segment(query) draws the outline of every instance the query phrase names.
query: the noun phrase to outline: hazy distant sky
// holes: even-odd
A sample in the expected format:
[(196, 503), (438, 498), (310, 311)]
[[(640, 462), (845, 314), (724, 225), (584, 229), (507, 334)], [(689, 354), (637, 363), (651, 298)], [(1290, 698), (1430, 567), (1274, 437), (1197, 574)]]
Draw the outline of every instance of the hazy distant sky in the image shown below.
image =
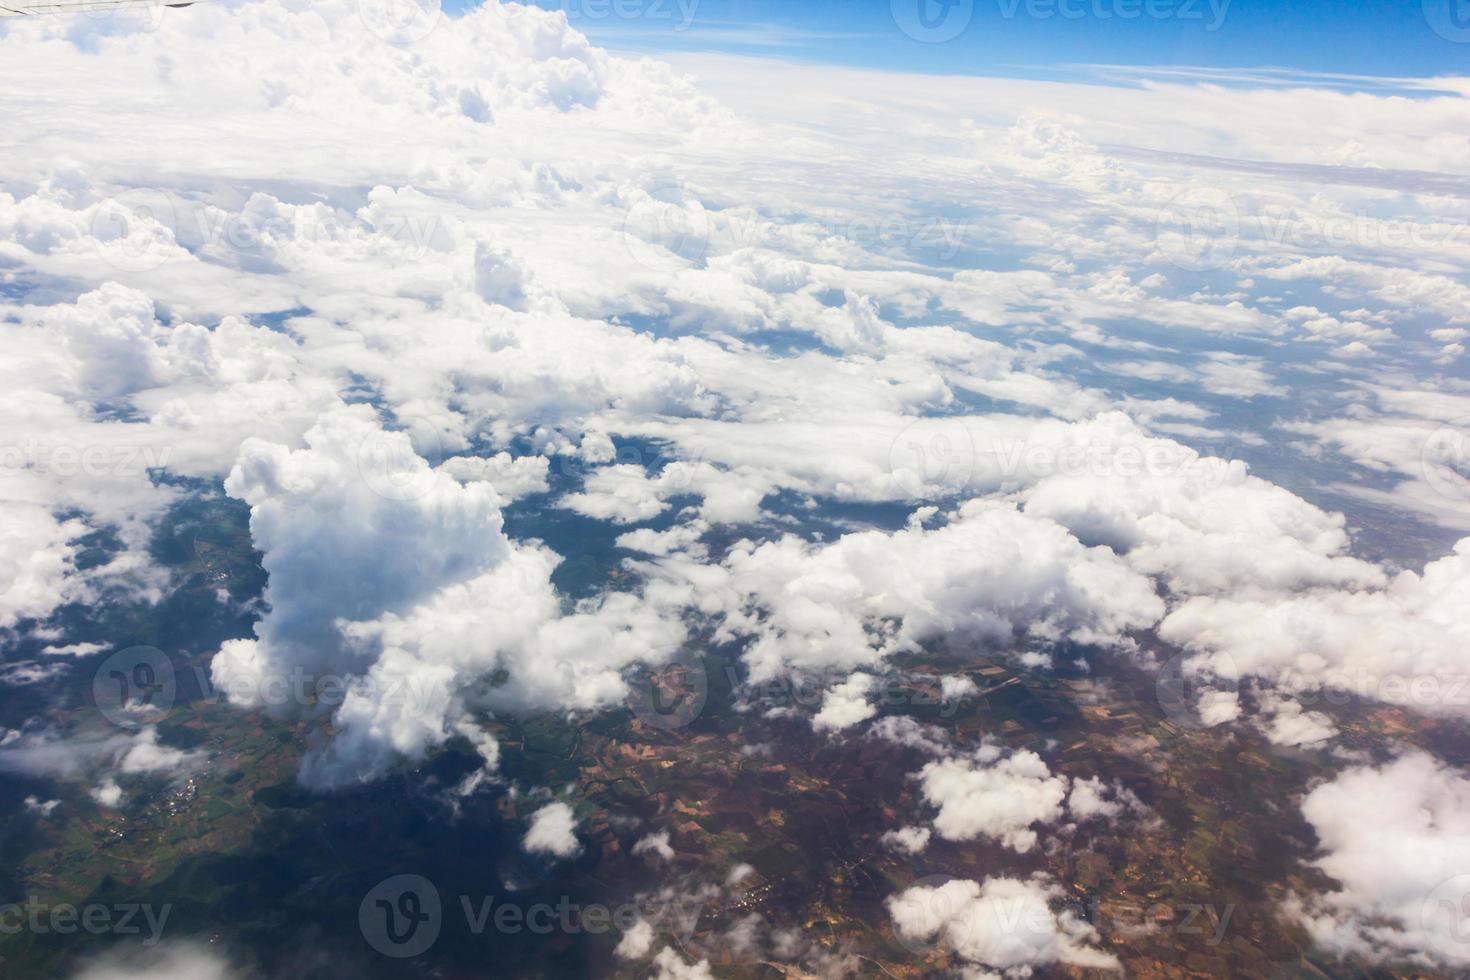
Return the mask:
[[(983, 74), (1031, 74), (1037, 69), (1081, 64), (1182, 65), (1223, 68), (1272, 67), (1353, 75), (1401, 75), (1464, 74), (1470, 63), (1470, 3), (1465, 0), (1399, 0), (1393, 3), (1344, 0), (896, 0), (537, 0), (539, 6), (565, 10), (572, 24), (603, 44), (652, 51), (690, 48), (766, 54), (816, 62), (942, 73)], [(896, 26), (901, 21), (925, 35), (926, 40), (913, 39)]]

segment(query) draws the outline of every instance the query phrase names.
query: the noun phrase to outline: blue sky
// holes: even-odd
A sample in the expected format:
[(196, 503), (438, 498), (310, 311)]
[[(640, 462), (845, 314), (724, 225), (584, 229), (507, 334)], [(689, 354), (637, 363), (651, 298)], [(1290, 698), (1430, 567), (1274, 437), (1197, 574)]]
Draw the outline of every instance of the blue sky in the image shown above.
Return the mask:
[[(1119, 0), (653, 0), (538, 0), (539, 6), (565, 10), (573, 24), (599, 43), (630, 51), (708, 50), (769, 55), (815, 62), (924, 72), (993, 75), (1045, 75), (1073, 65), (1183, 65), (1219, 68), (1269, 67), (1349, 75), (1412, 76), (1470, 74), (1470, 0)], [(901, 30), (899, 21), (930, 41), (918, 40)]]

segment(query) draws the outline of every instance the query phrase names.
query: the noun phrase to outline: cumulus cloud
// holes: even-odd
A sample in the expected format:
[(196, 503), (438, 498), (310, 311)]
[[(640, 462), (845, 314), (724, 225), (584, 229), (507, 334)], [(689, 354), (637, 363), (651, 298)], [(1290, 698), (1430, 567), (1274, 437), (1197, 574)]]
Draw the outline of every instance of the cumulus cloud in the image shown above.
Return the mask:
[(1115, 819), (1124, 813), (1126, 808), (1125, 800), (1131, 799), (1132, 794), (1115, 786), (1110, 788), (1097, 776), (1084, 779), (1074, 779), (1067, 800), (1067, 810), (1077, 820), (1099, 819), (1110, 820)]
[(1242, 710), (1237, 692), (1232, 690), (1207, 689), (1201, 693), (1196, 707), (1203, 725), (1214, 726), (1233, 721), (1240, 717)]
[(1259, 696), (1266, 716), (1258, 720), (1260, 726), (1270, 741), (1275, 744), (1298, 747), (1307, 746), (1318, 746), (1338, 734), (1338, 729), (1329, 716), (1317, 711), (1307, 710), (1299, 702), (1266, 690)]
[(714, 975), (707, 960), (702, 960), (692, 963), (685, 960), (671, 948), (665, 947), (655, 956), (653, 961), (656, 971), (653, 975), (653, 980), (713, 980)]
[(1269, 679), (1285, 693), (1335, 690), (1442, 715), (1464, 715), (1470, 708), (1470, 697), (1461, 655), (1469, 628), (1460, 612), (1470, 600), (1470, 540), (1464, 540), (1448, 556), (1428, 564), (1421, 573), (1403, 571), (1380, 588), (1357, 590), (1312, 589), (1293, 594), (1247, 598), (1196, 596), (1173, 610), (1160, 626), (1160, 635), (1194, 653), (1200, 666), (1226, 677), (1253, 675)]
[(1294, 903), (1292, 908), (1318, 943), (1339, 953), (1358, 955), (1374, 961), (1404, 960), (1451, 970), (1470, 968), (1470, 948), (1462, 930), (1463, 903), (1470, 881), (1470, 778), (1423, 752), (1413, 751), (1386, 765), (1353, 767), (1312, 790), (1302, 801), (1301, 812), (1316, 832), (1322, 852), (1314, 864), (1339, 884), (1338, 889)]
[(92, 799), (104, 808), (113, 809), (117, 808), (124, 800), (124, 794), (122, 788), (112, 776), (106, 776), (99, 784), (88, 791)]
[(653, 944), (654, 932), (652, 924), (641, 918), (632, 926), (624, 932), (614, 950), (615, 955), (624, 959), (641, 959), (647, 956)]
[(559, 858), (570, 858), (579, 853), (582, 848), (575, 834), (576, 821), (574, 813), (569, 805), (561, 802), (553, 802), (542, 807), (532, 814), (530, 825), (522, 841), (522, 846), (528, 853), (548, 855)]
[[(327, 702), (339, 731), (333, 741), (307, 758), (301, 774), (308, 784), (329, 787), (373, 778), (400, 756), (415, 758), (469, 724), (474, 706), (592, 708), (618, 700), (627, 691), (620, 672), (629, 663), (668, 656), (683, 637), (683, 628), (623, 593), (564, 614), (549, 579), (558, 559), (543, 547), (513, 544), (503, 532), (499, 498), (490, 482), (459, 482), (419, 457), (405, 433), (384, 430), (371, 410), (359, 406), (325, 416), (304, 436), (305, 448), (297, 450), (261, 441), (247, 442), (225, 488), (251, 505), (251, 531), (270, 578), (265, 595), (271, 610), (256, 626), (256, 637), (226, 642), (211, 665), (213, 681), (236, 705), (263, 706), (287, 678), (311, 691), (330, 681), (342, 695)], [(491, 690), (481, 682), (498, 669), (510, 676)]]
[(1174, 442), (1144, 436), (1132, 422), (1115, 416), (1096, 420), (1042, 457), (1046, 468), (1024, 496), (1026, 513), (1060, 522), (1089, 544), (1108, 544), (1139, 572), (1157, 577), (1178, 595), (1281, 590), (1316, 585), (1376, 585), (1384, 580), (1382, 570), (1347, 555), (1349, 540), (1343, 515), (1323, 510), (1284, 489), (1252, 475), (1241, 461), (1205, 457)]
[(1054, 913), (1050, 904), (1064, 895), (1064, 890), (1040, 874), (1027, 880), (997, 876), (982, 883), (957, 878), (937, 886), (917, 885), (887, 899), (888, 910), (900, 935), (911, 940), (937, 940), (972, 964), (1024, 975), (1036, 967), (1057, 963), (1093, 969), (1119, 970), (1117, 958), (1091, 945), (1099, 940), (1095, 930), (1069, 910)]
[[(996, 841), (1020, 853), (1030, 852), (1038, 842), (1038, 828), (1063, 825), (1070, 817), (1068, 828), (1087, 821), (1116, 822), (1129, 812), (1146, 813), (1146, 808), (1136, 795), (1116, 781), (1108, 783), (1096, 776), (1072, 778), (1052, 772), (1044, 759), (1030, 749), (1009, 750), (989, 740), (973, 751), (954, 753), (938, 742), (928, 747), (942, 755), (915, 773), (924, 802), (937, 809), (933, 819), (934, 830), (946, 840), (965, 841), (983, 838)], [(928, 830), (919, 842), (908, 828), (892, 834), (893, 843), (927, 843)]]
[(670, 843), (670, 835), (667, 830), (647, 835), (635, 843), (631, 852), (636, 856), (646, 854), (664, 861), (674, 860), (675, 853)]
[(881, 842), (890, 847), (909, 854), (916, 854), (922, 852), (928, 845), (931, 835), (929, 828), (912, 826), (908, 826), (885, 832), (880, 838)]
[(977, 692), (978, 688), (974, 681), (970, 677), (962, 675), (946, 675), (940, 678), (941, 686), (941, 694), (945, 701), (961, 701)]
[(935, 830), (946, 840), (964, 841), (986, 836), (1018, 852), (1030, 851), (1038, 841), (1034, 826), (1060, 822), (1068, 789), (1067, 777), (1053, 774), (1042, 758), (1028, 749), (1009, 753), (995, 743), (987, 743), (972, 753), (928, 762), (917, 774), (923, 800), (939, 809), (933, 821)]
[(245, 975), (216, 952), (196, 943), (182, 942), (168, 942), (151, 947), (147, 946), (110, 951), (91, 958), (83, 963), (71, 976), (71, 980), (238, 980)]
[(698, 583), (700, 591), (687, 597), (691, 605), (722, 611), (727, 630), (754, 638), (743, 655), (755, 680), (771, 677), (789, 665), (804, 668), (871, 666), (897, 650), (912, 649), (925, 640), (949, 634), (1004, 645), (1027, 637), (1039, 642), (1125, 643), (1127, 631), (1152, 625), (1165, 611), (1151, 583), (1104, 548), (1087, 548), (1055, 522), (1030, 517), (1005, 504), (978, 500), (961, 505), (945, 526), (932, 530), (914, 527), (892, 532), (853, 532), (828, 545), (811, 545), (791, 535), (765, 544), (741, 543), (725, 559), (720, 577), (670, 561), (662, 568)]
[(85, 523), (76, 519), (60, 521), (43, 507), (13, 503), (0, 510), (0, 628), (13, 628), (22, 618), (43, 619), (78, 592), (76, 564), (77, 539), (88, 532)]
[(583, 490), (563, 498), (560, 505), (590, 517), (626, 524), (650, 520), (668, 509), (670, 498), (694, 494), (703, 499), (698, 512), (703, 520), (714, 522), (739, 522), (756, 520), (760, 515), (760, 502), (773, 487), (762, 478), (745, 469), (724, 470), (699, 461), (677, 460), (668, 463), (656, 476), (651, 476), (640, 465), (622, 464), (596, 470), (587, 478)]
[[(180, 780), (205, 765), (209, 752), (183, 750), (160, 744), (155, 726), (145, 726), (134, 732), (62, 734), (48, 729), (8, 730), (0, 738), (0, 772), (12, 772), (31, 777), (47, 777), (89, 784), (88, 795), (102, 807), (118, 808), (128, 796), (122, 782), (144, 778)], [(48, 816), (57, 803), (53, 801), (36, 807), (43, 816)]]
[[(151, 481), (150, 467), (215, 480), (229, 472), (242, 441), (252, 436), (294, 447), (319, 415), (340, 406), (337, 395), (349, 375), (368, 377), (402, 413), (447, 416), (449, 447), (464, 434), (465, 419), (419, 384), (437, 369), (406, 363), (373, 342), (329, 341), (338, 314), (393, 334), (399, 327), (384, 310), (406, 294), (462, 292), (462, 301), (509, 315), (529, 310), (557, 314), (518, 248), (476, 235), (434, 201), (548, 200), (576, 184), (545, 165), (498, 159), (471, 177), (453, 165), (367, 159), (340, 147), (379, 145), (383, 129), (409, 117), (436, 130), (439, 149), (482, 140), (465, 126), (494, 125), (498, 108), (549, 114), (599, 106), (616, 115), (660, 103), (675, 114), (713, 110), (664, 67), (612, 59), (547, 11), (490, 3), (422, 43), (441, 48), (431, 80), (407, 68), (353, 4), (330, 2), (305, 10), (219, 6), (188, 18), (164, 18), (142, 34), (84, 20), (57, 34), (58, 20), (14, 24), (5, 37), (7, 69), (39, 56), (52, 67), (69, 60), (77, 101), (59, 112), (97, 113), (123, 131), (190, 126), (204, 104), (211, 115), (277, 108), (270, 131), (284, 139), (237, 159), (240, 198), (215, 197), (182, 185), (162, 186), (148, 163), (112, 155), (81, 169), (34, 157), (20, 184), (0, 189), (0, 247), (7, 262), (31, 267), (43, 306), (6, 305), (7, 357), (0, 371), (18, 398), (8, 400), (0, 422), (36, 437), (5, 449), (0, 485), (9, 562), (0, 567), (0, 627), (46, 616), (64, 602), (91, 597), (85, 586), (105, 576), (146, 578), (148, 528), (180, 493), (177, 484)], [(545, 490), (544, 465), (498, 456), (449, 462), (456, 479), (497, 484), (504, 499)], [(226, 80), (212, 50), (219, 45), (257, 62), (286, 57), (297, 67), (272, 93), (245, 92)], [(75, 567), (75, 539), (109, 525), (121, 531), (129, 560)], [(293, 181), (357, 188), (333, 203), (290, 204), (274, 195)], [(286, 329), (259, 327), (237, 316), (304, 306), (323, 318)], [(664, 388), (653, 358), (611, 383), (627, 394)], [(217, 162), (213, 153), (175, 155), (177, 173), (207, 174)], [(323, 128), (352, 117), (362, 124), (354, 137), (338, 126), (329, 155), (320, 151)], [(468, 374), (484, 324), (475, 323), (473, 342), (450, 355)], [(519, 350), (546, 365), (567, 364), (559, 338), (537, 354)], [(85, 454), (86, 472), (59, 473), (56, 453)], [(169, 117), (123, 118), (149, 100)], [(54, 276), (83, 284), (79, 296), (49, 288)], [(191, 87), (196, 99), (153, 98), (181, 84)], [(505, 335), (490, 329), (482, 349), (506, 348)], [(162, 585), (155, 574), (140, 595), (156, 599)], [(415, 179), (437, 188), (437, 199), (406, 185)], [(91, 160), (86, 143), (59, 156)], [(524, 361), (506, 369), (524, 379), (535, 373)], [(490, 50), (497, 51), (494, 71), (482, 68)], [(689, 388), (688, 371), (672, 385)]]
[(534, 456), (512, 457), (507, 451), (489, 457), (459, 456), (444, 461), (436, 468), (463, 483), (484, 482), (489, 484), (501, 500), (509, 502), (531, 495), (548, 492), (547, 475), (551, 462), (544, 457)]
[[(369, 774), (380, 762), (364, 742), (386, 742), (385, 748), (419, 755), (434, 738), (446, 738), (455, 690), (448, 665), (418, 675), (423, 686), (394, 699), (378, 698), (356, 667), (371, 627), (386, 615), (404, 614), (453, 585), (462, 588), (482, 574), (524, 562), (526, 575), (502, 574), (498, 591), (510, 591), (529, 617), (550, 618), (552, 603), (545, 577), (552, 560), (535, 554), (517, 555), (502, 533), (498, 499), (487, 483), (463, 485), (430, 469), (402, 433), (383, 432), (371, 411), (360, 407), (322, 418), (305, 436), (306, 449), (296, 450), (258, 440), (247, 442), (225, 488), (251, 505), (251, 533), (270, 578), (265, 595), (272, 611), (257, 624), (255, 638), (228, 642), (212, 662), (212, 681), (238, 705), (263, 705), (274, 680), (299, 673), (312, 685), (327, 677), (359, 679), (340, 709), (346, 744), (342, 766), (329, 759), (321, 778), (331, 784), (356, 774), (334, 772), (358, 760)], [(388, 651), (378, 668), (400, 682), (407, 676), (397, 660), (408, 656)]]
[(877, 709), (868, 699), (868, 694), (874, 683), (873, 675), (857, 672), (841, 683), (834, 686), (824, 693), (820, 709), (812, 719), (812, 728), (818, 731), (836, 731), (851, 727), (873, 716)]

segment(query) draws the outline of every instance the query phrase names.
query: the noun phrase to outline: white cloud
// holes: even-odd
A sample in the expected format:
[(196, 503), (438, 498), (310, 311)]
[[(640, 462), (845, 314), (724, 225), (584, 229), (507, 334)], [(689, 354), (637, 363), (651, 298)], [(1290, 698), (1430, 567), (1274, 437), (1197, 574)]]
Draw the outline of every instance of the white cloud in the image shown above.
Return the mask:
[(75, 560), (77, 552), (76, 539), (88, 532), (85, 523), (75, 519), (60, 522), (42, 507), (14, 502), (0, 510), (0, 628), (13, 628), (21, 618), (42, 619), (77, 593)]
[(667, 556), (678, 553), (702, 563), (709, 555), (700, 540), (709, 530), (709, 525), (704, 520), (696, 519), (673, 527), (665, 531), (657, 531), (647, 528), (641, 528), (621, 534), (616, 540), (616, 546), (657, 556)]
[(870, 734), (896, 744), (938, 755), (945, 754), (949, 749), (950, 734), (940, 726), (923, 724), (910, 717), (901, 715), (888, 715), (875, 722), (869, 729)]
[(887, 899), (888, 910), (900, 935), (912, 940), (937, 939), (970, 963), (1027, 976), (1031, 969), (1056, 963), (1094, 969), (1119, 970), (1117, 959), (1091, 945), (1099, 939), (1095, 930), (1069, 910), (1054, 912), (1049, 904), (1063, 896), (1063, 889), (1039, 875), (1027, 880), (1003, 877), (989, 878), (983, 883), (956, 878), (937, 886), (917, 885)]
[(1240, 717), (1242, 711), (1237, 691), (1208, 689), (1201, 693), (1198, 701), (1197, 708), (1202, 724), (1211, 727), (1233, 721)]
[(142, 728), (117, 765), (122, 773), (178, 772), (186, 771), (201, 764), (206, 757), (205, 752), (190, 752), (159, 745), (156, 727)]
[(1467, 423), (1470, 418), (1470, 396), (1452, 391), (1417, 387), (1384, 385), (1367, 388), (1342, 417), (1284, 423), (1283, 428), (1329, 446), (1363, 468), (1399, 478), (1390, 491), (1343, 480), (1334, 489), (1377, 505), (1415, 512), (1444, 527), (1462, 531), (1470, 530), (1470, 478), (1464, 471)]
[(1074, 779), (1067, 800), (1067, 810), (1076, 820), (1101, 819), (1111, 821), (1121, 816), (1126, 811), (1126, 801), (1132, 795), (1119, 787), (1109, 787), (1099, 778), (1094, 776), (1086, 779)]
[(849, 676), (845, 681), (830, 688), (824, 694), (820, 709), (812, 719), (812, 729), (819, 731), (837, 731), (851, 727), (873, 716), (877, 709), (868, 699), (868, 694), (873, 685), (873, 675), (857, 672)]
[(635, 843), (632, 849), (632, 855), (648, 854), (663, 861), (670, 861), (674, 859), (675, 853), (670, 843), (670, 835), (667, 830), (647, 835)]
[(927, 639), (951, 634), (1004, 645), (1023, 635), (1039, 641), (1071, 640), (1086, 643), (1121, 644), (1130, 629), (1147, 627), (1164, 614), (1152, 585), (1104, 548), (1087, 548), (1052, 521), (1032, 518), (1002, 504), (975, 500), (963, 505), (944, 528), (852, 533), (829, 545), (811, 545), (790, 536), (762, 544), (740, 543), (725, 560), (721, 577), (670, 560), (661, 566), (667, 574), (699, 584), (689, 603), (722, 611), (730, 631), (755, 637), (744, 656), (756, 681), (773, 676), (786, 666), (851, 668), (876, 664), (893, 651), (912, 648)]
[(189, 942), (170, 942), (158, 945), (113, 950), (90, 958), (71, 976), (71, 980), (235, 980), (244, 976), (243, 972), (234, 968), (216, 952), (204, 946)]
[(503, 501), (510, 502), (530, 495), (547, 492), (549, 488), (547, 477), (550, 461), (543, 457), (535, 456), (512, 457), (507, 451), (488, 457), (458, 456), (445, 461), (436, 467), (462, 483), (487, 482)]
[(1259, 720), (1259, 724), (1269, 740), (1274, 744), (1298, 747), (1309, 746), (1316, 747), (1338, 734), (1338, 729), (1329, 716), (1317, 711), (1307, 710), (1298, 702), (1271, 692), (1262, 692), (1260, 699), (1267, 717)]
[(640, 959), (648, 955), (654, 939), (653, 927), (647, 920), (639, 919), (634, 925), (624, 932), (614, 950), (615, 955), (624, 959)]
[(946, 675), (941, 678), (941, 695), (945, 701), (960, 701), (976, 693), (979, 689), (971, 677), (960, 675)]
[(416, 758), (460, 728), (474, 705), (467, 701), (476, 682), (501, 668), (511, 674), (505, 683), (478, 698), (509, 707), (595, 707), (620, 699), (626, 690), (619, 671), (633, 661), (666, 657), (677, 645), (684, 631), (628, 595), (614, 595), (564, 616), (548, 579), (558, 559), (541, 547), (515, 545), (503, 534), (499, 497), (487, 482), (460, 483), (425, 463), (404, 433), (383, 431), (370, 410), (354, 407), (324, 417), (305, 435), (306, 449), (247, 441), (225, 488), (252, 506), (252, 535), (271, 577), (265, 594), (271, 610), (256, 626), (256, 638), (226, 642), (212, 664), (212, 680), (237, 705), (264, 706), (284, 678), (303, 677), (308, 689), (330, 678), (346, 694), (333, 703), (338, 734), (330, 744), (306, 758), (301, 776), (311, 785), (332, 786), (375, 777), (399, 755)]
[(1462, 656), (1470, 629), (1460, 611), (1470, 603), (1470, 541), (1459, 542), (1454, 553), (1427, 565), (1421, 574), (1405, 570), (1379, 589), (1351, 590), (1316, 589), (1293, 594), (1247, 598), (1194, 597), (1173, 610), (1160, 627), (1161, 636), (1195, 654), (1195, 664), (1225, 677), (1253, 675), (1271, 679), (1284, 693), (1337, 690), (1434, 714), (1463, 716), (1470, 708), (1470, 696)]
[(89, 794), (100, 806), (110, 809), (117, 808), (122, 802), (124, 798), (123, 790), (113, 777), (107, 776), (98, 785), (89, 790)]
[(1200, 367), (1201, 383), (1206, 390), (1216, 394), (1245, 398), (1286, 395), (1285, 389), (1273, 383), (1261, 360), (1223, 353), (1215, 353)]
[(528, 853), (549, 855), (560, 858), (570, 858), (579, 853), (582, 848), (575, 835), (576, 819), (571, 807), (561, 802), (553, 802), (542, 807), (532, 814), (530, 825), (522, 841), (523, 847)]
[(115, 787), (107, 792), (115, 801), (122, 792), (116, 788), (113, 776), (149, 774), (168, 777), (182, 776), (202, 765), (208, 757), (206, 750), (186, 751), (159, 744), (157, 728), (150, 725), (131, 732), (61, 734), (50, 730), (8, 731), (0, 742), (0, 770), (20, 773), (30, 776), (46, 776), (65, 779), (105, 779), (106, 785)]
[(1452, 970), (1470, 967), (1470, 949), (1462, 929), (1463, 899), (1470, 888), (1470, 778), (1416, 750), (1387, 765), (1351, 768), (1309, 792), (1302, 802), (1302, 812), (1317, 834), (1322, 852), (1315, 865), (1340, 884), (1340, 888), (1295, 904), (1294, 909), (1318, 944), (1335, 951), (1381, 961), (1400, 959)]
[(655, 973), (652, 980), (713, 980), (714, 975), (707, 960), (700, 960), (694, 963), (687, 962), (671, 948), (665, 947), (654, 958)]
[(912, 826), (908, 826), (885, 832), (880, 838), (881, 842), (890, 847), (909, 854), (916, 854), (922, 852), (927, 846), (930, 840), (931, 832), (929, 828)]
[(1068, 793), (1068, 779), (1051, 773), (1043, 759), (1029, 750), (1009, 752), (989, 742), (970, 754), (937, 760), (926, 764), (918, 773), (923, 800), (939, 809), (933, 821), (935, 830), (946, 840), (964, 841), (982, 837), (993, 839), (1020, 853), (1031, 850), (1038, 840), (1034, 826), (1059, 822), (1063, 815), (1063, 803)]
[(27, 812), (36, 814), (43, 819), (49, 817), (60, 805), (60, 800), (53, 800), (43, 801), (34, 795), (25, 797), (23, 802)]
[(1349, 540), (1343, 516), (1321, 510), (1294, 494), (1250, 474), (1242, 461), (1203, 458), (1179, 445), (1141, 437), (1129, 422), (1115, 418), (1093, 422), (1089, 446), (1102, 453), (1098, 465), (1044, 476), (1025, 496), (1026, 513), (1059, 521), (1085, 542), (1109, 544), (1137, 571), (1160, 578), (1175, 593), (1190, 594), (1289, 589), (1314, 584), (1372, 585), (1383, 581), (1381, 570), (1346, 555)]

